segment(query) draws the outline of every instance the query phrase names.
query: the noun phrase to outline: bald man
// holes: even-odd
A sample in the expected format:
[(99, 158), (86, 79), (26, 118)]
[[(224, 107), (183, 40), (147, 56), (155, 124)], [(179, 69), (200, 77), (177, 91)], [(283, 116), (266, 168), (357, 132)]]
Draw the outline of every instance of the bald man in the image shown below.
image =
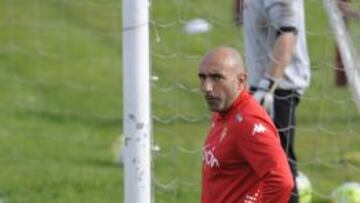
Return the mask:
[(198, 74), (201, 85), (201, 90), (212, 114), (212, 122), (211, 127), (202, 149), (203, 156), (202, 183), (202, 203), (260, 203), (283, 203), (287, 202), (294, 184), (285, 153), (282, 148), (277, 130), (271, 119), (262, 107), (249, 95), (247, 85), (247, 74), (241, 57), (236, 50), (226, 47), (219, 47), (206, 54), (201, 63)]

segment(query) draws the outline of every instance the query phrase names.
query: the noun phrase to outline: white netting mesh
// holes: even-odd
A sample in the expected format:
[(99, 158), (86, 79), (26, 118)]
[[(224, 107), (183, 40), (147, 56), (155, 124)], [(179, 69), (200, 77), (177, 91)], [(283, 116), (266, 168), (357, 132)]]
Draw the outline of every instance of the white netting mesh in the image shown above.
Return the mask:
[[(199, 174), (201, 169), (201, 160), (199, 148), (207, 131), (208, 119), (207, 109), (201, 102), (201, 96), (197, 88), (198, 84), (195, 80), (201, 55), (210, 49), (220, 45), (233, 46), (243, 53), (244, 49), (241, 28), (237, 28), (232, 21), (233, 8), (232, 2), (221, 2), (221, 5), (204, 1), (187, 2), (173, 1), (174, 7), (169, 3), (153, 2), (152, 14), (153, 40), (152, 46), (153, 60), (153, 73), (159, 75), (159, 80), (153, 83), (153, 95), (161, 90), (167, 95), (175, 94), (174, 101), (170, 96), (163, 97), (170, 102), (175, 111), (171, 116), (161, 118), (162, 106), (154, 109), (154, 113), (158, 115), (157, 119), (162, 122), (155, 123), (154, 141), (163, 148), (154, 157), (155, 170), (154, 175), (158, 195), (157, 200), (166, 202), (167, 198), (177, 202), (182, 202), (184, 197), (192, 199), (188, 196), (193, 196), (195, 200), (199, 196), (200, 188)], [(323, 2), (312, 0), (306, 2), (307, 33), (313, 79), (311, 86), (302, 99), (298, 112), (297, 123), (296, 148), (299, 160), (299, 169), (307, 173), (312, 182), (315, 202), (330, 198), (331, 191), (342, 182), (348, 180), (360, 181), (358, 175), (359, 168), (359, 136), (360, 130), (358, 126), (359, 118), (354, 101), (349, 97), (350, 93), (347, 88), (339, 88), (335, 86), (335, 58), (334, 35), (328, 24), (328, 19), (323, 8)], [(208, 22), (212, 29), (208, 32), (196, 34), (188, 34), (183, 29), (190, 20), (201, 18)], [(162, 153), (166, 154), (171, 163), (166, 172), (157, 169), (157, 165), (161, 165), (163, 158)], [(173, 13), (172, 17), (164, 19), (165, 13)], [(186, 97), (192, 98), (191, 103), (187, 103)], [(166, 9), (163, 8), (162, 13), (156, 12), (166, 5)], [(356, 36), (356, 32), (351, 32), (351, 36)], [(198, 132), (194, 131), (195, 126), (199, 128)], [(195, 185), (189, 190), (186, 186)], [(168, 71), (176, 73), (171, 75)]]
[[(107, 202), (122, 201), (122, 178), (117, 167), (111, 167), (111, 142), (118, 135), (122, 120), (121, 17), (121, 2), (113, 0), (83, 0), (79, 1), (61, 0), (0, 0), (0, 112), (0, 197), (11, 202), (54, 202), (54, 196), (58, 197), (60, 202)], [(205, 52), (219, 45), (233, 46), (243, 53), (244, 49), (241, 28), (234, 25), (233, 18), (233, 1), (179, 0), (157, 0), (151, 2), (151, 36), (153, 135), (153, 142), (161, 149), (153, 152), (153, 176), (156, 202), (200, 202), (201, 157), (200, 150), (209, 125), (209, 114), (198, 88), (198, 63)], [(335, 63), (334, 36), (323, 8), (323, 1), (306, 0), (307, 31), (313, 77), (311, 86), (304, 96), (298, 109), (296, 147), (299, 160), (299, 168), (306, 173), (312, 183), (316, 201), (329, 198), (332, 190), (346, 180), (359, 181), (360, 121), (356, 106), (347, 88), (335, 87), (334, 77)], [(191, 19), (204, 19), (211, 25), (208, 32), (189, 34), (183, 28)], [(359, 30), (354, 20), (349, 33), (355, 40), (353, 45), (359, 47)], [(54, 185), (68, 185), (52, 191)]]

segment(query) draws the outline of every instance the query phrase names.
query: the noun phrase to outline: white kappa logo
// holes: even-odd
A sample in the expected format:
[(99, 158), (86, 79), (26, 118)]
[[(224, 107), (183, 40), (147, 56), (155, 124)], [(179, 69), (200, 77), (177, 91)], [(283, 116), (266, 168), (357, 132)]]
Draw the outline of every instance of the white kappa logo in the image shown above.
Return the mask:
[(255, 125), (254, 123), (253, 132), (252, 130), (252, 135), (254, 135), (258, 133), (263, 133), (267, 130), (264, 126), (264, 125), (260, 123), (256, 123)]

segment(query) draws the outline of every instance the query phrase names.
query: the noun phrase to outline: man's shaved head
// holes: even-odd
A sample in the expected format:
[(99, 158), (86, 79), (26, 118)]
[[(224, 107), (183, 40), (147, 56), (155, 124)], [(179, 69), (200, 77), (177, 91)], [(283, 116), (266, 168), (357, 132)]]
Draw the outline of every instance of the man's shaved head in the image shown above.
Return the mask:
[(232, 70), (230, 71), (234, 71), (237, 73), (244, 72), (246, 71), (242, 58), (238, 52), (234, 49), (229, 47), (218, 47), (211, 51), (206, 54), (203, 59), (200, 66), (203, 66), (207, 64), (217, 64), (225, 68), (230, 69)]
[(200, 65), (199, 72), (199, 78), (201, 82), (201, 89), (209, 106), (211, 111), (219, 112), (221, 113), (226, 111), (239, 95), (247, 86), (247, 77), (246, 70), (241, 57), (239, 53), (235, 49), (227, 47), (218, 47), (211, 51), (206, 54), (202, 60)]

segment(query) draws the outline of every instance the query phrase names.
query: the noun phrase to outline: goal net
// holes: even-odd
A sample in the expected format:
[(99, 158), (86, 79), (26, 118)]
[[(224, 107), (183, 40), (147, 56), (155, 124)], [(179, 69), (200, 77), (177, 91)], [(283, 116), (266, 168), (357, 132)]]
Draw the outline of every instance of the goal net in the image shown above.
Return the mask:
[[(0, 124), (0, 202), (46, 203), (51, 202), (122, 202), (124, 198), (123, 169), (113, 162), (112, 146), (122, 130), (122, 57), (121, 2), (116, 0), (32, 0), (1, 0), (0, 5)], [(235, 25), (233, 18), (234, 5), (232, 1), (181, 0), (155, 0), (150, 2), (151, 105), (153, 122), (152, 173), (154, 201), (158, 203), (184, 203), (199, 202), (201, 189), (201, 148), (209, 126), (210, 115), (199, 90), (199, 82), (197, 77), (199, 61), (204, 53), (213, 48), (222, 45), (231, 46), (244, 53), (242, 27)], [(360, 163), (360, 120), (357, 108), (359, 101), (357, 83), (352, 79), (358, 62), (351, 61), (359, 59), (359, 23), (349, 18), (348, 27), (342, 31), (348, 36), (347, 48), (338, 47), (345, 53), (351, 52), (350, 68), (345, 67), (349, 79), (347, 87), (336, 87), (335, 82), (336, 67), (335, 47), (339, 28), (333, 28), (334, 14), (328, 15), (322, 0), (306, 0), (307, 39), (311, 62), (312, 79), (311, 85), (302, 98), (297, 112), (296, 147), (300, 169), (309, 177), (313, 188), (313, 202), (329, 202), (331, 191), (345, 181), (360, 181), (359, 171)], [(360, 10), (359, 1), (353, 0), (354, 8)]]
[[(237, 27), (233, 20), (234, 3), (230, 1), (221, 2), (193, 1), (177, 1), (153, 1), (151, 9), (152, 52), (152, 72), (157, 80), (152, 82), (154, 125), (154, 144), (158, 145), (160, 150), (153, 154), (155, 197), (156, 201), (162, 202), (198, 202), (200, 197), (201, 147), (209, 126), (209, 115), (198, 88), (197, 73), (200, 59), (205, 52), (219, 45), (233, 46), (244, 54), (244, 47), (241, 26)], [(358, 95), (359, 87), (355, 79), (356, 61), (358, 57), (355, 53), (359, 48), (359, 26), (356, 21), (348, 21), (352, 29), (343, 30), (349, 37), (348, 47), (339, 47), (352, 54), (348, 63), (353, 64), (350, 71), (346, 66), (348, 81), (347, 87), (337, 87), (336, 82), (336, 50), (337, 28), (333, 29), (334, 19), (327, 14), (326, 5), (331, 2), (312, 0), (307, 0), (306, 5), (307, 37), (311, 63), (312, 80), (311, 85), (302, 98), (298, 110), (296, 134), (296, 147), (299, 170), (305, 173), (311, 181), (313, 202), (325, 202), (331, 200), (331, 192), (344, 181), (360, 181), (359, 177), (360, 139), (359, 113), (357, 107), (360, 101)], [(354, 0), (354, 9), (359, 8)]]

